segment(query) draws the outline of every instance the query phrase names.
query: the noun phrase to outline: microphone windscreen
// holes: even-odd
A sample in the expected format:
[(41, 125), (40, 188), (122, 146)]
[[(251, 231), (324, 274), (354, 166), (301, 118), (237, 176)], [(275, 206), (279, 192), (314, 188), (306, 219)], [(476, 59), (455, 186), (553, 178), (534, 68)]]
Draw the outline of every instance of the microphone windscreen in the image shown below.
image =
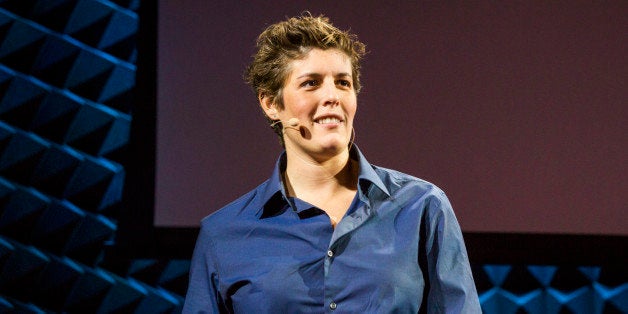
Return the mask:
[(293, 127), (296, 127), (299, 123), (300, 120), (297, 118), (292, 118), (288, 120), (288, 124)]

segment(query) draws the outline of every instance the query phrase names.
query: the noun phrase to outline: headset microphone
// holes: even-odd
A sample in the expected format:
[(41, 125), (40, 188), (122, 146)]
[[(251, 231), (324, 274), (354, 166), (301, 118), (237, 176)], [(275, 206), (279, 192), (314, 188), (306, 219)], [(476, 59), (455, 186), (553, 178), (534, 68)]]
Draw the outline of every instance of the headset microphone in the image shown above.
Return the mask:
[[(295, 128), (296, 127), (299, 125), (300, 121), (298, 118), (291, 118), (286, 122), (288, 126)], [(273, 127), (277, 124), (283, 122), (280, 120), (275, 120), (271, 125), (271, 127)], [(283, 127), (286, 128), (286, 126)]]
[(288, 120), (288, 124), (293, 127), (299, 126), (298, 125), (300, 121), (298, 118), (292, 118)]

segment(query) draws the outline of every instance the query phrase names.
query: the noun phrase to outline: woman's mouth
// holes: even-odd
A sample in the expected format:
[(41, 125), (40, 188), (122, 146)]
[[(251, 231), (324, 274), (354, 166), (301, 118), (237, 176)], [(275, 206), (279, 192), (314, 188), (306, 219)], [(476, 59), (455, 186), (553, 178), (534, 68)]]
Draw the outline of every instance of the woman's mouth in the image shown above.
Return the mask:
[(343, 121), (336, 117), (323, 117), (325, 118), (318, 119), (314, 121), (315, 123), (320, 124), (337, 124), (342, 122)]

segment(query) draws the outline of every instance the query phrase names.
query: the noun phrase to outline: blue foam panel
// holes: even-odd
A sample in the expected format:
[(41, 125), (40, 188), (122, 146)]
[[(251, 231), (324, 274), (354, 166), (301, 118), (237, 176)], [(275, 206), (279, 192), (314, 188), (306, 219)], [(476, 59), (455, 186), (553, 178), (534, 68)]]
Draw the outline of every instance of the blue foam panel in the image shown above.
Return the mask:
[[(180, 299), (172, 295), (168, 292), (162, 289), (156, 288), (156, 289), (149, 286), (145, 286), (147, 294), (140, 302), (135, 310), (136, 313), (166, 313), (175, 312), (175, 309), (181, 310), (182, 306), (181, 307), (182, 303)], [(143, 283), (138, 282), (139, 284)]]
[(1, 211), (0, 220), (0, 234), (25, 242), (30, 241), (30, 236), (38, 219), (43, 213), (50, 203), (50, 199), (32, 188), (27, 188), (17, 187), (12, 194), (8, 198)]
[(0, 43), (0, 59), (24, 50), (25, 49), (35, 44), (41, 45), (46, 33), (44, 32), (33, 23), (0, 8), (0, 19), (4, 23), (12, 23), (12, 24), (4, 38)]
[(65, 187), (73, 176), (75, 171), (84, 159), (82, 155), (72, 149), (65, 146), (60, 146), (52, 143), (51, 146), (44, 154), (37, 165), (31, 178), (30, 185), (51, 196), (61, 198)]
[(62, 311), (66, 300), (73, 289), (77, 281), (80, 279), (84, 272), (83, 268), (66, 257), (60, 257), (50, 256), (50, 261), (42, 273), (38, 285), (34, 287), (36, 295), (34, 300), (43, 307), (55, 311)]
[(15, 249), (5, 262), (0, 273), (0, 294), (5, 295), (9, 293), (16, 299), (29, 300), (33, 300), (34, 296), (33, 288), (37, 285), (42, 272), (50, 261), (47, 256), (36, 248), (11, 241), (1, 235), (0, 238), (10, 243)]
[(6, 145), (0, 154), (0, 175), (20, 183), (26, 183), (31, 177), (35, 167), (44, 152), (49, 148), (50, 144), (33, 134), (24, 132), (17, 130), (6, 143)]
[[(102, 58), (101, 56), (90, 51), (83, 50), (79, 54), (72, 68), (64, 85), (67, 88), (73, 91), (78, 90), (76, 93), (89, 99), (95, 99), (95, 97), (89, 97), (95, 95), (99, 95), (99, 93), (86, 94), (81, 92), (86, 87), (80, 88), (91, 81), (93, 85), (101, 84), (100, 86), (94, 86), (93, 88), (99, 90), (102, 85), (106, 80), (113, 69), (114, 65), (113, 60)], [(104, 78), (100, 78), (104, 75)]]
[(103, 299), (102, 303), (97, 312), (98, 313), (112, 313), (116, 312), (121, 313), (133, 313), (142, 300), (148, 293), (145, 288), (140, 285), (137, 281), (121, 278), (115, 275), (110, 275), (115, 279), (115, 284), (111, 287), (106, 295)]
[(3, 301), (10, 304), (8, 312), (1, 312), (4, 313), (10, 313), (31, 314), (48, 314), (44, 310), (31, 303), (24, 303), (9, 297), (2, 297)]
[(1, 95), (5, 95), (4, 94), (8, 88), (8, 87), (12, 80), (15, 76), (15, 72), (8, 68), (0, 64), (0, 85), (5, 86), (0, 89), (1, 93)]
[(99, 262), (106, 243), (112, 240), (116, 229), (116, 225), (112, 221), (105, 217), (100, 215), (87, 214), (78, 226), (74, 230), (70, 238), (68, 239), (64, 248), (64, 254), (87, 265), (94, 266)]
[(119, 181), (124, 179), (124, 175), (122, 166), (112, 162), (102, 159), (86, 157), (85, 161), (78, 167), (64, 192), (64, 198), (70, 201), (85, 210), (95, 212), (102, 210), (116, 202), (120, 201), (122, 194), (122, 190)]
[(494, 286), (500, 286), (505, 280), (512, 267), (513, 266), (507, 265), (484, 265), (484, 270), (490, 281)]
[(32, 244), (53, 254), (62, 255), (67, 242), (84, 219), (86, 214), (83, 210), (66, 201), (53, 199), (40, 218), (37, 222), (33, 230), (31, 238)]
[[(626, 275), (621, 276), (617, 281), (621, 283), (611, 288), (599, 282), (604, 279), (602, 275), (608, 267), (584, 266), (580, 267), (572, 266), (547, 266), (537, 265), (533, 266), (509, 265), (502, 267), (498, 265), (483, 266), (483, 271), (475, 271), (476, 284), (483, 275), (482, 272), (486, 272), (488, 277), (498, 278), (494, 281), (502, 284), (489, 289), (480, 290), (480, 300), (484, 313), (626, 313), (628, 309), (628, 283), (625, 283)], [(613, 274), (621, 274), (621, 271), (613, 270)], [(537, 282), (537, 287), (532, 286), (532, 282)], [(529, 278), (524, 273), (529, 272)], [(510, 281), (512, 287), (507, 287)], [(528, 281), (533, 277), (535, 281)]]
[(531, 275), (533, 275), (537, 280), (543, 287), (547, 287), (550, 285), (557, 270), (557, 266), (529, 266), (528, 269)]
[(12, 244), (5, 240), (0, 236), (0, 272), (4, 267), (4, 265), (7, 259), (14, 253), (15, 249), (15, 248)]
[(9, 313), (15, 311), (15, 308), (10, 301), (0, 296), (0, 313)]
[(34, 21), (49, 28), (58, 32), (62, 32), (67, 22), (73, 11), (76, 4), (76, 0), (55, 0), (51, 1), (41, 0), (31, 0), (32, 6), (30, 10), (29, 9), (30, 14), (24, 16)]
[(135, 12), (139, 7), (141, 1), (139, 0), (111, 0), (109, 1), (116, 4), (119, 6)]
[(188, 272), (190, 264), (190, 260), (170, 260), (169, 262), (162, 272), (159, 278), (158, 285), (162, 286), (166, 285), (170, 282), (184, 278), (188, 277)]
[(110, 75), (108, 79), (104, 84), (101, 93), (98, 97), (98, 101), (102, 103), (106, 103), (112, 99), (116, 98), (121, 94), (130, 91), (134, 87), (135, 83), (135, 68), (127, 65), (123, 63), (116, 65)]
[(49, 91), (44, 85), (40, 84), (35, 80), (31, 80), (27, 78), (19, 77), (15, 77), (8, 85), (0, 101), (0, 119), (10, 124), (19, 128), (26, 128), (31, 124), (35, 114), (39, 108), (43, 99)]
[(64, 305), (64, 309), (71, 313), (97, 313), (104, 299), (116, 282), (108, 273), (102, 270), (89, 268), (87, 267), (81, 277), (76, 283), (73, 290), (68, 296)]
[(106, 28), (97, 47), (102, 50), (108, 50), (106, 49), (130, 38), (134, 38), (138, 28), (138, 18), (137, 14), (131, 11), (115, 11), (112, 15), (109, 23), (108, 23)]
[(0, 8), (0, 15), (15, 19), (11, 25), (6, 31), (6, 36), (0, 44), (0, 62), (19, 72), (28, 72), (32, 66), (39, 52), (45, 41), (46, 33), (35, 25), (18, 17), (13, 16)]
[[(8, 199), (16, 190), (17, 189), (15, 185), (8, 181), (0, 177), (0, 200), (2, 200), (0, 203), (0, 209), (3, 209)], [(0, 211), (0, 216), (2, 212), (3, 211)]]
[[(75, 8), (75, 12), (82, 12), (79, 14), (74, 14), (70, 17), (63, 32), (71, 35), (91, 26), (98, 23), (103, 20), (108, 20), (113, 13), (113, 9), (109, 6), (98, 1), (79, 0)], [(99, 38), (104, 30), (103, 28), (98, 35), (98, 33), (92, 34), (92, 37)]]
[(37, 57), (32, 66), (30, 72), (32, 75), (56, 87), (63, 87), (71, 70), (73, 67), (77, 57), (81, 51), (79, 47), (72, 43), (55, 36), (47, 36), (45, 42), (38, 53)]
[(131, 122), (130, 118), (125, 116), (121, 116), (115, 120), (114, 120), (105, 138), (102, 142), (101, 146), (97, 153), (98, 156), (106, 155), (121, 148), (126, 146), (128, 144), (130, 133)]
[[(6, 32), (13, 22), (14, 20), (13, 15), (9, 15), (4, 12), (9, 13), (9, 11), (4, 10), (0, 11), (0, 28), (6, 29), (3, 31), (2, 36), (0, 42), (1, 44), (6, 38)], [(5, 2), (1, 2), (3, 3), (0, 3), (0, 8), (4, 6)]]
[(68, 92), (63, 93), (57, 92), (53, 92), (48, 95), (41, 105), (32, 122), (30, 128), (32, 131), (45, 138), (56, 143), (62, 143), (67, 136), (67, 133), (72, 123), (75, 119), (84, 101)]
[(603, 285), (598, 283), (594, 283), (593, 287), (596, 293), (596, 297), (600, 299), (607, 300), (605, 306), (605, 310), (610, 308), (617, 309), (624, 313), (628, 312), (628, 283), (625, 283), (616, 287), (607, 287)]
[(103, 110), (102, 107), (99, 107), (91, 105), (84, 105), (78, 112), (69, 129), (64, 141), (72, 146), (72, 143), (78, 141), (82, 138), (92, 135), (96, 133), (100, 133), (101, 137), (93, 139), (87, 142), (99, 144), (101, 143), (116, 117), (111, 112)]
[(183, 298), (187, 290), (188, 276), (190, 264), (190, 260), (170, 260), (167, 266), (162, 272), (156, 285), (166, 290), (179, 297), (182, 302)]

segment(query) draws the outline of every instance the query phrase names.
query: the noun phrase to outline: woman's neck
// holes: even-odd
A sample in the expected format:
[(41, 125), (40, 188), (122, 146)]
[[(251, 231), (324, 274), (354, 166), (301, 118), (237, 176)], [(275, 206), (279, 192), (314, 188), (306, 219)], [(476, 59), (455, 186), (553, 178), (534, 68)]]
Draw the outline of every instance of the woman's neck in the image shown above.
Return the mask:
[(309, 203), (326, 212), (330, 219), (330, 223), (334, 228), (347, 211), (357, 191), (357, 185), (359, 166), (357, 161), (349, 159), (349, 151), (345, 150), (338, 155), (319, 161), (294, 154), (287, 154), (287, 164), (283, 179), (288, 195), (298, 198)]
[(297, 153), (287, 153), (287, 162), (286, 171), (284, 175), (286, 186), (290, 195), (299, 197), (299, 195), (311, 193), (328, 193), (338, 189), (356, 189), (357, 172), (351, 164), (349, 156), (349, 151), (345, 150), (338, 154), (326, 159), (318, 160), (308, 156), (304, 157)]

